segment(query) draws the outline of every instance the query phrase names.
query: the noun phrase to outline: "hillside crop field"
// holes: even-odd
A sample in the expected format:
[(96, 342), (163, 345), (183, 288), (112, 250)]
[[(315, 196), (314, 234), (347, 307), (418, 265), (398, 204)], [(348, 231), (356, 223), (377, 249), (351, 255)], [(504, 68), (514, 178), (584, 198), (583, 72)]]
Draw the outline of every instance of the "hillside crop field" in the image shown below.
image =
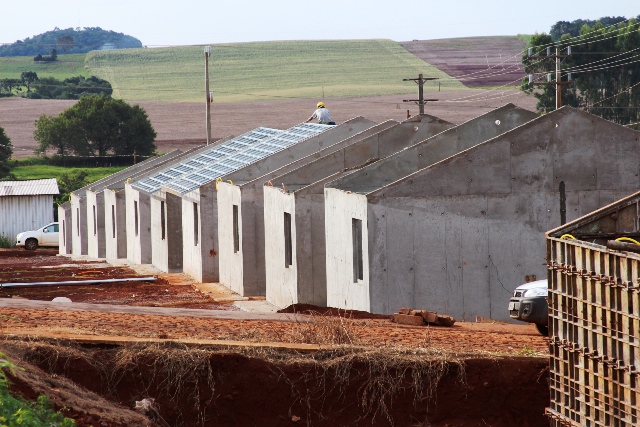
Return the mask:
[[(461, 90), (465, 87), (456, 80), (410, 53), (397, 43), (390, 40), (354, 40), (350, 41), (300, 41), (245, 43), (212, 46), (212, 53), (209, 60), (210, 78), (210, 90), (214, 92), (214, 102), (240, 102), (300, 98), (324, 98), (385, 95), (417, 92), (414, 82), (403, 82), (402, 78), (417, 78), (419, 73), (432, 77), (440, 77), (440, 90)], [(205, 99), (204, 64), (204, 49), (200, 46), (108, 51), (94, 51), (87, 54), (86, 65), (91, 73), (110, 82), (114, 89), (113, 96), (129, 101), (197, 102)], [(438, 82), (428, 82), (425, 90), (438, 90)]]
[(34, 71), (40, 77), (53, 77), (62, 80), (66, 78), (81, 75), (87, 77), (91, 77), (91, 71), (85, 69), (85, 54), (74, 54), (72, 55), (59, 55), (57, 61), (51, 62), (35, 63), (32, 57), (4, 57), (0, 58), (0, 79), (19, 79), (22, 72)]

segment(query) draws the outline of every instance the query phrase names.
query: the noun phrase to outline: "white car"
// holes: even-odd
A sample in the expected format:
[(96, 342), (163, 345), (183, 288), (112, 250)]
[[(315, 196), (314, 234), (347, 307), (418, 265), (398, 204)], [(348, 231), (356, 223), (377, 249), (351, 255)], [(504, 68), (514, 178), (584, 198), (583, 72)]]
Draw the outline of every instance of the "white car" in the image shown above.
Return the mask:
[(59, 222), (53, 222), (37, 230), (21, 232), (16, 236), (16, 246), (23, 246), (27, 250), (35, 250), (38, 246), (53, 247), (59, 247)]
[(525, 322), (534, 323), (538, 331), (543, 335), (548, 335), (548, 322), (549, 318), (548, 309), (548, 281), (545, 279), (524, 284), (516, 288), (510, 300), (508, 308), (509, 312), (511, 318)]

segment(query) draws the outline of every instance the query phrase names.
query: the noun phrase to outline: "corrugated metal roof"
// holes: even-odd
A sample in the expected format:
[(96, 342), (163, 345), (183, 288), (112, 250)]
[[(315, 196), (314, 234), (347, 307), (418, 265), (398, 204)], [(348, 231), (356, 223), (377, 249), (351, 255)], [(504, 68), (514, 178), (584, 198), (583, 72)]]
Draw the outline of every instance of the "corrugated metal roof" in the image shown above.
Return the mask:
[(209, 150), (202, 151), (195, 155), (187, 158), (182, 162), (148, 177), (134, 182), (131, 186), (137, 190), (152, 193), (160, 189), (162, 185), (174, 179), (182, 176), (196, 169), (202, 168), (249, 146), (251, 146), (263, 140), (283, 132), (282, 130), (260, 127), (251, 131), (222, 143), (211, 146)]
[(184, 194), (227, 174), (233, 172), (289, 147), (332, 128), (332, 126), (308, 123), (304, 123), (293, 127), (283, 132), (263, 140), (209, 164), (205, 166), (186, 173), (163, 184), (166, 188), (170, 188)]
[(59, 189), (55, 177), (50, 179), (46, 179), (22, 181), (4, 181), (0, 182), (0, 196), (14, 196), (37, 195), (55, 195), (59, 194)]

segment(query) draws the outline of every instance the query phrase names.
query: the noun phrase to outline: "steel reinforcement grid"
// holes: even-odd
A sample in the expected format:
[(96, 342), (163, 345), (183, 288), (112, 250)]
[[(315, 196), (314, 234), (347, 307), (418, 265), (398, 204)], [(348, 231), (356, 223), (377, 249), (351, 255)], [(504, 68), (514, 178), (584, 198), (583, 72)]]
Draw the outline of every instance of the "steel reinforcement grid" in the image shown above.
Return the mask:
[(549, 288), (550, 386), (551, 401), (547, 413), (553, 426), (628, 427), (640, 425), (640, 392), (638, 373), (640, 366), (640, 255), (626, 252), (609, 251), (606, 247), (578, 240), (567, 240), (547, 236), (547, 253)]

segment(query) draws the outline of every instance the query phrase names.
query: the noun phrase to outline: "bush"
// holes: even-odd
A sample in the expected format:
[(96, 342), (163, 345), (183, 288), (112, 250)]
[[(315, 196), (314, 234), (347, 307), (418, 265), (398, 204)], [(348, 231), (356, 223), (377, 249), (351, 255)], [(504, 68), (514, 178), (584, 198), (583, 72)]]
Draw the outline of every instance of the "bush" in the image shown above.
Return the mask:
[(3, 235), (0, 235), (0, 248), (6, 248), (4, 249), (12, 248), (13, 246), (13, 242), (10, 238)]
[(13, 373), (18, 368), (6, 359), (4, 355), (0, 352), (0, 425), (8, 427), (72, 427), (76, 426), (75, 421), (65, 417), (61, 414), (53, 410), (53, 405), (46, 396), (39, 396), (36, 402), (29, 402), (21, 398), (12, 396), (8, 388), (9, 381), (4, 370), (8, 370)]

